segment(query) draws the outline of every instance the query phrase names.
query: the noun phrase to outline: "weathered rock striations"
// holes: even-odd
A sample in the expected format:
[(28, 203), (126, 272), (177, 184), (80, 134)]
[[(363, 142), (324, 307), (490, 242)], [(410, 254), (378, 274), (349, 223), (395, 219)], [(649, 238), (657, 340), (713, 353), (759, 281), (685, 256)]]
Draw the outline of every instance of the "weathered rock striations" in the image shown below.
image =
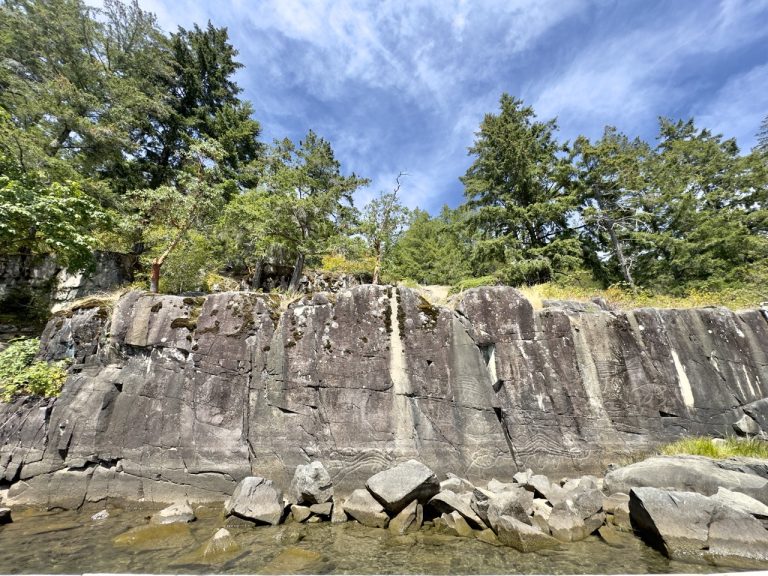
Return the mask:
[(194, 298), (127, 293), (111, 311), (94, 308), (51, 319), (43, 336), (43, 355), (49, 359), (72, 358), (71, 377), (56, 401), (25, 399), (0, 406), (0, 475), (12, 501), (68, 508), (109, 498), (163, 502), (224, 500), (245, 476), (264, 476), (287, 490), (297, 465), (322, 460), (339, 494), (347, 494), (376, 472), (414, 457), (439, 474), (454, 472), (474, 483), (493, 477), (510, 482), (514, 473), (529, 468), (550, 474), (597, 470), (616, 456), (646, 450), (685, 434), (721, 434), (747, 415), (761, 430), (768, 430), (768, 323), (759, 310), (735, 313), (722, 309), (608, 311), (600, 308), (553, 303), (539, 312), (513, 288), (470, 289), (453, 310), (432, 306), (411, 289), (364, 285), (340, 293), (307, 295), (282, 310), (277, 298), (243, 291)]

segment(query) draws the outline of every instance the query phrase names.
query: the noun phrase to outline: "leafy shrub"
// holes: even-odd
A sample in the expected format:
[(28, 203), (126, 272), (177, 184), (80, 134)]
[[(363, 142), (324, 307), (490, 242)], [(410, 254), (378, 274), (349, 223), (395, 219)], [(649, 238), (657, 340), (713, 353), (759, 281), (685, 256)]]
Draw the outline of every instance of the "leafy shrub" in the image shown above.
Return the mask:
[(12, 341), (8, 347), (0, 353), (0, 401), (9, 402), (15, 397), (21, 395), (31, 395), (47, 397), (58, 396), (67, 377), (66, 366), (66, 361), (50, 363), (35, 359), (40, 343), (36, 337), (29, 339), (19, 339)]
[(351, 259), (340, 253), (324, 255), (320, 268), (323, 271), (331, 273), (346, 274), (357, 276), (365, 275), (368, 276), (372, 275), (375, 265), (375, 259), (371, 256), (360, 256), (359, 258)]

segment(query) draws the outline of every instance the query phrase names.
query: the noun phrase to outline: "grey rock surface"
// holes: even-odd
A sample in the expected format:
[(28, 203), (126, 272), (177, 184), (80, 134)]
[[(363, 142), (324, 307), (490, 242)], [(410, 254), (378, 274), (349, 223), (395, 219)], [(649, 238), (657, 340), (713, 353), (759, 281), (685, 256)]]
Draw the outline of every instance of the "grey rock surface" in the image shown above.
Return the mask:
[[(86, 308), (52, 318), (43, 334), (41, 355), (47, 359), (72, 359), (71, 373), (58, 400), (23, 398), (0, 407), (0, 479), (11, 485), (11, 503), (69, 507), (112, 499), (170, 503), (185, 499), (194, 502), (225, 500), (245, 476), (265, 476), (287, 490), (297, 466), (322, 460), (337, 490), (346, 495), (376, 473), (414, 458), (437, 473), (455, 472), (476, 485), (493, 477), (509, 483), (515, 473), (530, 468), (551, 476), (598, 471), (618, 455), (645, 451), (685, 435), (721, 433), (747, 414), (764, 430), (768, 429), (768, 322), (758, 310), (735, 313), (722, 309), (608, 311), (600, 308), (555, 307), (537, 311), (515, 289), (498, 287), (465, 291), (455, 310), (432, 306), (411, 289), (364, 285), (328, 295), (307, 295), (281, 308), (278, 298), (247, 292), (228, 292), (190, 298), (129, 292), (112, 309)], [(760, 475), (760, 470), (741, 460), (730, 471)], [(760, 500), (758, 487), (747, 494)]]
[(365, 489), (356, 489), (344, 502), (343, 507), (345, 512), (363, 525), (373, 527), (386, 528), (389, 522), (389, 517), (385, 511), (383, 506)]
[(414, 531), (420, 529), (421, 525), (420, 519), (424, 516), (419, 514), (421, 505), (417, 500), (414, 500), (409, 504), (396, 516), (389, 521), (389, 530), (398, 535), (402, 535), (409, 531)]
[(309, 507), (300, 505), (294, 504), (290, 506), (291, 516), (295, 522), (303, 522), (309, 518), (312, 513)]
[(378, 473), (367, 480), (366, 486), (376, 499), (392, 514), (397, 514), (414, 498), (423, 504), (438, 493), (440, 487), (435, 473), (425, 465), (415, 460), (410, 460)]
[(502, 516), (497, 520), (496, 533), (498, 538), (501, 543), (514, 548), (522, 552), (531, 552), (543, 549), (557, 547), (558, 541), (542, 531), (538, 528), (522, 522), (515, 518), (508, 516)]
[(152, 516), (150, 522), (154, 524), (188, 523), (195, 520), (196, 516), (192, 508), (188, 502), (180, 502), (167, 507), (161, 510)]
[(647, 487), (633, 489), (630, 493), (630, 514), (633, 527), (652, 545), (656, 546), (671, 558), (686, 561), (709, 561), (718, 564), (727, 564), (734, 559), (744, 559), (762, 561), (768, 560), (768, 532), (759, 520), (749, 514), (722, 504), (717, 499), (690, 492), (671, 491)]
[(441, 513), (445, 513), (449, 514), (454, 511), (458, 512), (468, 523), (474, 529), (484, 529), (487, 527), (484, 522), (471, 507), (471, 494), (459, 495), (450, 490), (443, 490), (428, 501), (427, 505)]
[(722, 461), (696, 456), (672, 456), (668, 457), (655, 457), (609, 472), (605, 478), (605, 488), (608, 493), (622, 492), (627, 493), (633, 487), (651, 487), (694, 492), (707, 496), (713, 495), (721, 488), (745, 494), (763, 503), (768, 505), (768, 479), (757, 473), (748, 464), (740, 466), (738, 461)]
[(315, 461), (308, 464), (297, 466), (290, 487), (290, 495), (296, 503), (319, 504), (325, 503), (332, 499), (333, 495), (333, 487), (330, 475), (321, 462)]
[(232, 496), (225, 509), (226, 514), (273, 525), (277, 525), (281, 520), (284, 510), (282, 492), (276, 487), (272, 481), (259, 477), (246, 477), (237, 485)]

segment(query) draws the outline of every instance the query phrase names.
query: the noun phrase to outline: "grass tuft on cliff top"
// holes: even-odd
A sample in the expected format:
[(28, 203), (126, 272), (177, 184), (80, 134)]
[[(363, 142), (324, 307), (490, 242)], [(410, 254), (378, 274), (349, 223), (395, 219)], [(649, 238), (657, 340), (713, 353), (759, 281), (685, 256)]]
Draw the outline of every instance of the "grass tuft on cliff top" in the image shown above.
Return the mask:
[(755, 438), (747, 438), (729, 437), (715, 442), (713, 438), (705, 437), (692, 437), (679, 440), (662, 448), (660, 452), (664, 455), (695, 455), (718, 459), (723, 459), (736, 456), (768, 459), (768, 441)]

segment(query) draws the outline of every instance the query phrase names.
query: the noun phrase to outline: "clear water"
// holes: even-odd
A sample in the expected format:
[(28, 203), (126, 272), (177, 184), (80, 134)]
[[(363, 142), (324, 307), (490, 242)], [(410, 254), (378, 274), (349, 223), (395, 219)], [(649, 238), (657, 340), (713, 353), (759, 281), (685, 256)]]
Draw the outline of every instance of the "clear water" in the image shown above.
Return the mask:
[(368, 528), (355, 523), (288, 524), (276, 527), (228, 526), (240, 550), (214, 556), (204, 556), (202, 552), (212, 535), (226, 524), (219, 507), (197, 509), (198, 520), (188, 525), (142, 531), (130, 543), (118, 537), (132, 529), (148, 525), (149, 511), (110, 508), (107, 520), (95, 521), (90, 518), (97, 508), (74, 512), (14, 511), (14, 523), (0, 527), (0, 573), (74, 573), (97, 572), (150, 573), (223, 573), (408, 574), (491, 574), (668, 573), (672, 572), (699, 573), (727, 570), (711, 566), (672, 562), (631, 535), (622, 535), (621, 547), (611, 547), (596, 536), (553, 550), (524, 554), (507, 547), (496, 547), (477, 540), (447, 536), (428, 529), (404, 536), (396, 536), (385, 530)]

